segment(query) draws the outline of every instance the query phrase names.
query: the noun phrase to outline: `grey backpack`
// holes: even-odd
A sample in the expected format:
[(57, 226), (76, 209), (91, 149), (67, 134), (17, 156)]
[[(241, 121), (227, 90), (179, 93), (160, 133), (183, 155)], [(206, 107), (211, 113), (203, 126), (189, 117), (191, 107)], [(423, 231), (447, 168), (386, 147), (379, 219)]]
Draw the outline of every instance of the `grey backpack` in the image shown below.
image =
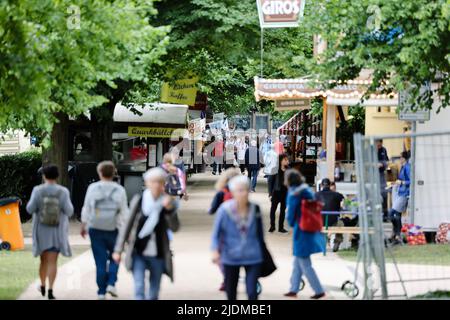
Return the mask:
[(112, 197), (114, 193), (119, 189), (114, 187), (110, 193), (99, 199), (95, 200), (95, 213), (91, 221), (91, 228), (107, 231), (113, 231), (117, 228), (116, 223), (117, 216), (120, 210), (120, 204)]
[(58, 226), (60, 221), (61, 208), (60, 199), (60, 190), (54, 194), (44, 194), (42, 201), (42, 208), (39, 215), (40, 219), (40, 223), (45, 225), (52, 226)]

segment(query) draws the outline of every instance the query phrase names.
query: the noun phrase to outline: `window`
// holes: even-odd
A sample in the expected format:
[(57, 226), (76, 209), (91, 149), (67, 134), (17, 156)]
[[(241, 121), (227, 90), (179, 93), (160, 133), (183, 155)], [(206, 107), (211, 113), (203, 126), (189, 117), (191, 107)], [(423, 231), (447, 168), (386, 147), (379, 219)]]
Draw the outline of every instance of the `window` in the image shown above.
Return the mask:
[(118, 140), (113, 142), (113, 159), (117, 166), (119, 171), (123, 171), (142, 172), (146, 171), (147, 157), (148, 153), (146, 139), (144, 138), (127, 138), (122, 140)]

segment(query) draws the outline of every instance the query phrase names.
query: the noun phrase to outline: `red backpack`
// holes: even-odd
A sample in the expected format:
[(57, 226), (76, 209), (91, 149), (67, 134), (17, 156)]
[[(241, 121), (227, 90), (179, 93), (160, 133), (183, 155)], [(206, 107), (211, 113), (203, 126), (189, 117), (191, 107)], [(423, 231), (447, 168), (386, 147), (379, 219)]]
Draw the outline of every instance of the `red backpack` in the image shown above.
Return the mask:
[(302, 231), (309, 232), (320, 232), (323, 227), (323, 222), (321, 212), (324, 204), (316, 200), (311, 200), (303, 199), (301, 206), (301, 217), (299, 220), (299, 226)]
[(300, 230), (307, 232), (318, 232), (322, 231), (323, 225), (323, 221), (321, 212), (323, 208), (324, 204), (319, 201), (311, 199), (303, 199), (301, 203), (301, 216), (298, 222)]

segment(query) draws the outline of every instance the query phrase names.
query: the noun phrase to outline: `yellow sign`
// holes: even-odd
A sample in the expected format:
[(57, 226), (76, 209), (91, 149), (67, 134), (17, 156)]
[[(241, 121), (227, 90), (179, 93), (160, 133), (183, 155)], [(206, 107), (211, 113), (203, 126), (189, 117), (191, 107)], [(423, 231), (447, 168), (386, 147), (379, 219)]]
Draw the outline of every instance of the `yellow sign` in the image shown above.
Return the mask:
[(166, 102), (178, 104), (183, 104), (191, 106), (195, 105), (197, 93), (196, 85), (198, 81), (198, 78), (188, 79), (178, 80), (171, 84), (164, 82), (162, 86), (161, 95), (161, 101)]
[(175, 131), (180, 129), (173, 128), (151, 127), (137, 127), (131, 126), (129, 127), (128, 128), (128, 136), (135, 137), (139, 137), (160, 138), (170, 138)]

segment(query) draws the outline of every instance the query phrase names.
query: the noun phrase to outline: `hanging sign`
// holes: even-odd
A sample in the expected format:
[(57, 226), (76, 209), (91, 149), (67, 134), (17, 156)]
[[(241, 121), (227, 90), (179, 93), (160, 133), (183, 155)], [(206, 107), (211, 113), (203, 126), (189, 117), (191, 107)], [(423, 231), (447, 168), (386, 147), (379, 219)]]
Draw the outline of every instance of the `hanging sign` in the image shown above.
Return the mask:
[(417, 121), (421, 122), (430, 120), (430, 110), (418, 110), (414, 111), (409, 107), (403, 107), (398, 116), (398, 119), (402, 121)]
[(208, 124), (213, 135), (219, 135), (223, 132), (221, 132), (222, 128), (222, 121), (216, 121)]
[(275, 111), (279, 111), (303, 110), (310, 109), (311, 105), (311, 100), (309, 99), (290, 99), (288, 100), (276, 100)]
[(305, 4), (305, 0), (257, 0), (257, 3), (261, 28), (274, 28), (297, 27), (299, 24), (299, 20), (303, 15)]
[[(412, 95), (411, 93), (412, 87), (409, 87), (405, 90), (399, 92), (398, 97), (398, 104), (400, 111), (398, 115), (398, 119), (404, 121), (417, 121), (421, 122), (430, 120), (430, 110), (413, 110)], [(432, 89), (425, 85), (420, 88), (420, 95), (424, 95), (428, 91)]]
[(206, 126), (206, 119), (202, 119), (198, 118), (199, 119), (194, 119), (189, 122), (189, 124), (188, 128), (190, 137), (194, 139), (195, 140), (200, 140), (202, 137), (204, 130), (205, 132)]
[(133, 137), (139, 137), (160, 138), (170, 138), (175, 131), (176, 130), (185, 130), (183, 129), (170, 128), (156, 127), (141, 127), (129, 126), (128, 129), (128, 136)]
[(219, 121), (223, 121), (225, 118), (225, 114), (223, 113), (214, 113), (213, 116), (213, 122)]
[(156, 145), (154, 144), (152, 144), (148, 146), (148, 163), (149, 167), (156, 167), (156, 156), (157, 158), (156, 149)]
[(197, 89), (196, 85), (198, 81), (198, 78), (188, 79), (178, 80), (173, 83), (164, 82), (162, 86), (161, 93), (161, 101), (170, 103), (179, 104), (184, 104), (190, 106), (194, 106), (196, 102), (197, 94)]

